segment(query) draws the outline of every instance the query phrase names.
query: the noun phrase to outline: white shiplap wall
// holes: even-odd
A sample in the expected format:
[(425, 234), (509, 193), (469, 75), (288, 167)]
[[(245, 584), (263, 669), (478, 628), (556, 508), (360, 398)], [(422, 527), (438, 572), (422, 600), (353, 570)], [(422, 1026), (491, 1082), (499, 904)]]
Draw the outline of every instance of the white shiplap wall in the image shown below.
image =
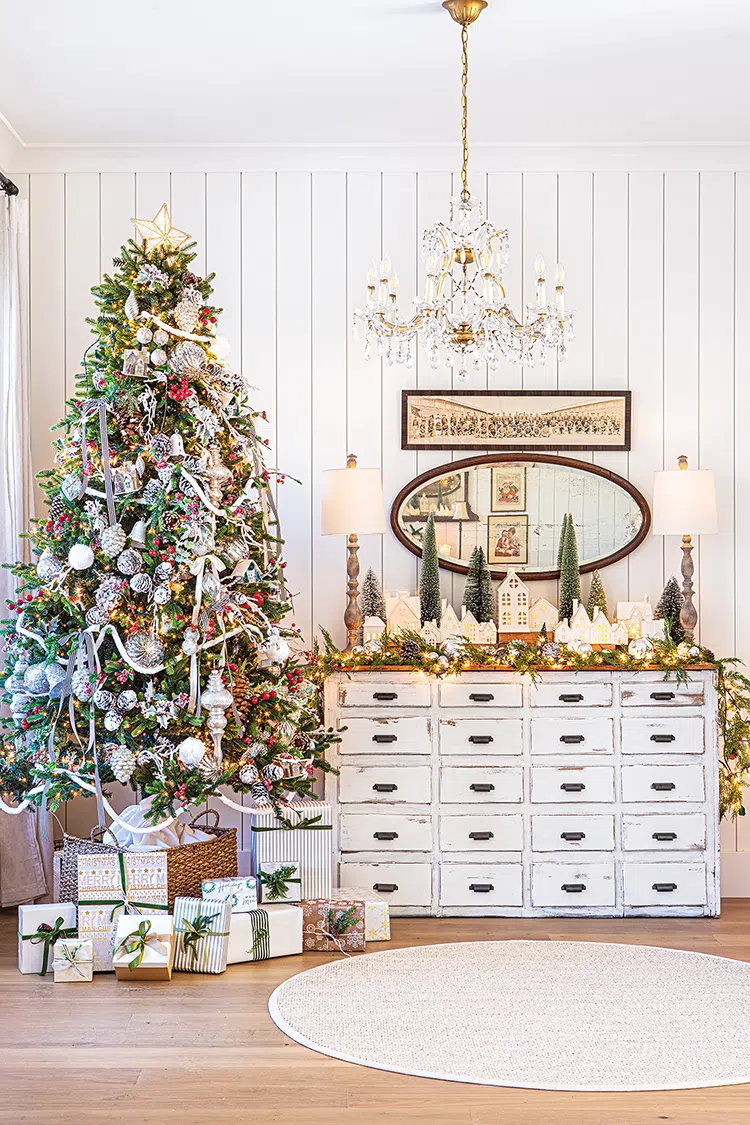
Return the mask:
[[(399, 274), (404, 301), (421, 283), (420, 232), (446, 213), (453, 180), (449, 172), (367, 171), (138, 172), (54, 171), (15, 176), (30, 201), (33, 413), (33, 456), (37, 470), (50, 464), (48, 427), (59, 419), (89, 335), (83, 318), (94, 309), (89, 291), (131, 232), (131, 215), (151, 216), (166, 199), (176, 225), (192, 232), (198, 243), (197, 269), (217, 272), (215, 300), (225, 308), (221, 329), (233, 342), (232, 358), (257, 390), (257, 405), (269, 413), (270, 462), (303, 483), (280, 486), (279, 499), (297, 621), (308, 638), (321, 623), (343, 641), (344, 542), (319, 536), (320, 473), (355, 452), (364, 466), (381, 466), (387, 501), (416, 473), (449, 458), (451, 454), (401, 451), (399, 405), (402, 387), (452, 386), (451, 370), (430, 371), (421, 355), (413, 371), (364, 361), (361, 342), (350, 339), (351, 313), (363, 298), (365, 274), (373, 258), (389, 252)], [(745, 446), (750, 420), (749, 346), (740, 330), (750, 296), (750, 172), (642, 171), (493, 172), (473, 175), (472, 191), (487, 202), (489, 220), (509, 229), (512, 245), (506, 285), (516, 308), (532, 296), (536, 253), (565, 264), (570, 305), (577, 313), (577, 337), (568, 364), (525, 371), (510, 367), (472, 377), (469, 386), (631, 389), (633, 393), (633, 448), (630, 453), (580, 454), (623, 474), (650, 496), (653, 472), (687, 452), (693, 466), (711, 467), (717, 475), (721, 532), (699, 544), (701, 639), (719, 653), (750, 658), (750, 522), (747, 517), (750, 476)], [(638, 551), (603, 574), (610, 603), (647, 592), (657, 597), (667, 576), (679, 569), (679, 542), (652, 537)], [(415, 586), (417, 561), (389, 534), (362, 540), (361, 561), (381, 573), (386, 590)], [(750, 872), (732, 852), (750, 848), (750, 826), (724, 827), (724, 893), (750, 893)], [(445, 574), (443, 591), (460, 602), (462, 578)]]

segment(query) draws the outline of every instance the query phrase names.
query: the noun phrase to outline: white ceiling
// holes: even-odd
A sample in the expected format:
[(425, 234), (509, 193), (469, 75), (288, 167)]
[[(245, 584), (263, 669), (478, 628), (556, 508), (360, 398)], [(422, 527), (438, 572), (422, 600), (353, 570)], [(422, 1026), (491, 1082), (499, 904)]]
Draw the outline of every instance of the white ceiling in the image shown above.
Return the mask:
[[(455, 141), (458, 127), (459, 30), (437, 0), (340, 0), (327, 6), (311, 0), (111, 0), (0, 0), (0, 111), (25, 145), (220, 144), (436, 144)], [(470, 138), (483, 143), (571, 143), (750, 142), (750, 0), (492, 0), (471, 33)]]

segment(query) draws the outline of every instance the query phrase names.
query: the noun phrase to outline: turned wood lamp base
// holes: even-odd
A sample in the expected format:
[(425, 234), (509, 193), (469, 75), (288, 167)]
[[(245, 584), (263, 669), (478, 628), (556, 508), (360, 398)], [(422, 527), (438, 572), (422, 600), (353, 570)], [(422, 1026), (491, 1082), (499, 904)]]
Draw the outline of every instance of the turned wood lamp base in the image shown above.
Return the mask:
[(683, 580), (682, 590), (683, 600), (680, 612), (680, 621), (685, 633), (686, 640), (692, 641), (697, 624), (698, 616), (693, 600), (694, 584), (693, 585), (694, 564), (692, 556), (693, 546), (690, 535), (682, 535), (682, 553), (681, 572)]

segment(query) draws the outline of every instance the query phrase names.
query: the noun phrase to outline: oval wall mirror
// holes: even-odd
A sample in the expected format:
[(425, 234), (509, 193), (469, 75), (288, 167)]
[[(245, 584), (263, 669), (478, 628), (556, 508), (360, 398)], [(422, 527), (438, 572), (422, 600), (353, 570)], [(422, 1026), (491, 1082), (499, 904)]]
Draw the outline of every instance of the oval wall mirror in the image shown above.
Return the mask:
[(440, 567), (466, 574), (473, 547), (483, 546), (493, 577), (502, 577), (510, 566), (523, 573), (525, 579), (547, 579), (559, 576), (557, 559), (562, 521), (567, 512), (574, 517), (581, 571), (600, 569), (625, 557), (645, 539), (652, 519), (646, 499), (629, 481), (597, 465), (554, 455), (514, 453), (467, 458), (439, 466), (411, 480), (396, 497), (391, 512), (391, 525), (398, 539), (412, 552), (421, 557), (424, 531), (430, 513), (434, 514)]

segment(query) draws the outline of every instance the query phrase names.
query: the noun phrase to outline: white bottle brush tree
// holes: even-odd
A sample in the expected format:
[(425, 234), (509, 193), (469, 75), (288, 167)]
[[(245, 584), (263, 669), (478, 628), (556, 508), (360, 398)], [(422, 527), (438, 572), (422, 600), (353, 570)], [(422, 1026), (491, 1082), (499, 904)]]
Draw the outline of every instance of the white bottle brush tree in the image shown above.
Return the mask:
[(211, 305), (211, 279), (193, 275), (191, 246), (162, 209), (153, 222), (136, 221), (144, 244), (129, 241), (115, 261), (115, 272), (92, 290), (100, 313), (91, 323), (95, 336), (55, 442), (54, 468), (38, 475), (50, 512), (29, 530), (36, 562), (13, 566), (19, 589), (4, 627), (7, 677), (0, 763), (0, 793), (53, 806), (81, 791), (76, 777), (90, 784), (129, 780), (150, 796), (153, 819), (204, 799), (226, 784), (262, 803), (281, 801), (286, 793), (309, 794), (313, 767), (320, 766), (331, 735), (321, 729), (318, 694), (284, 638), (292, 633), (276, 511), (246, 382), (223, 363), (229, 344), (215, 333), (219, 310)]

